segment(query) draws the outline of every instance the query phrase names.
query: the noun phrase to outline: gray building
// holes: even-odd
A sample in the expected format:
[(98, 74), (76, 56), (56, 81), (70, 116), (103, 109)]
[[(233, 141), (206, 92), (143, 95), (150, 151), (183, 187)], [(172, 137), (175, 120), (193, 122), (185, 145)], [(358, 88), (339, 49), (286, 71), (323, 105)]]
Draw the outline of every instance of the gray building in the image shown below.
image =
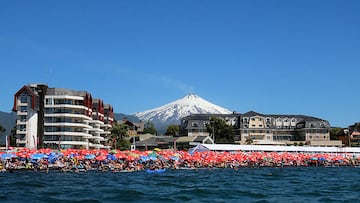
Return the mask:
[(264, 114), (259, 113), (252, 111), (242, 114), (237, 113), (229, 114), (196, 114), (188, 116), (182, 119), (180, 127), (181, 131), (181, 135), (185, 136), (204, 135), (209, 135), (212, 133), (207, 131), (207, 125), (211, 125), (209, 120), (213, 116), (223, 118), (227, 123), (233, 127), (235, 134), (235, 143), (242, 144), (278, 144), (299, 145), (328, 146), (342, 146), (341, 141), (330, 141), (330, 125), (328, 121), (322, 119), (309, 116), (301, 115)]

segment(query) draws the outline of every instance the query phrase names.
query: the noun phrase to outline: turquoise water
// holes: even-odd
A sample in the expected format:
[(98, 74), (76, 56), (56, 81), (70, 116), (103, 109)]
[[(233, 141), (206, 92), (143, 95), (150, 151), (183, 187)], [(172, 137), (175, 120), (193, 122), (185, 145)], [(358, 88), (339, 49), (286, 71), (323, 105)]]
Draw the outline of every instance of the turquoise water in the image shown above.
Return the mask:
[(309, 168), (245, 168), (237, 170), (225, 169), (218, 169), (212, 170), (204, 169), (196, 171), (190, 170), (169, 170), (163, 173), (155, 174), (148, 174), (144, 171), (132, 173), (119, 173), (91, 171), (84, 173), (66, 173), (51, 171), (47, 174), (43, 172), (25, 171), (16, 171), (12, 173), (0, 173), (0, 202), (340, 202), (360, 202), (360, 168), (343, 167), (327, 168), (307, 167)]

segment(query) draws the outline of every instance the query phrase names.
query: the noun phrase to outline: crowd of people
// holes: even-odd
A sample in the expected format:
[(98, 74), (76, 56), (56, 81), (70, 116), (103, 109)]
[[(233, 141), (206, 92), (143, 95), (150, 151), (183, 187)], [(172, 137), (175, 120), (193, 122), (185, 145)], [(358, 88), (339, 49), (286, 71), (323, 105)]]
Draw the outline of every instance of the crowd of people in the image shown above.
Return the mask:
[(357, 154), (331, 153), (312, 153), (290, 152), (245, 152), (241, 151), (231, 152), (221, 152), (207, 151), (190, 153), (186, 151), (163, 150), (157, 149), (150, 151), (88, 150), (79, 150), (71, 149), (58, 151), (49, 149), (31, 150), (22, 148), (4, 152), (0, 152), (0, 170), (3, 171), (13, 172), (17, 170), (31, 170), (48, 172), (52, 170), (56, 170), (66, 172), (84, 172), (92, 170), (118, 172), (128, 172), (163, 169), (191, 169), (195, 170), (200, 169), (230, 168), (235, 170), (245, 167), (295, 167), (318, 166), (328, 167), (333, 166), (360, 166), (360, 158)]

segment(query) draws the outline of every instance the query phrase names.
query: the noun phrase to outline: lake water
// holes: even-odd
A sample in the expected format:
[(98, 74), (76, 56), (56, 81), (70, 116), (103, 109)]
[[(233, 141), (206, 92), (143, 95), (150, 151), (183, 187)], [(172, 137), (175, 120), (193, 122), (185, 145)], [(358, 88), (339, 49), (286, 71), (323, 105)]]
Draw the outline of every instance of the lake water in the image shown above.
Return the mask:
[(360, 202), (360, 168), (344, 167), (325, 168), (315, 167), (302, 168), (243, 168), (236, 171), (231, 169), (220, 169), (210, 170), (206, 169), (196, 170), (169, 170), (163, 173), (155, 174), (149, 174), (143, 171), (132, 173), (119, 173), (91, 171), (84, 173), (66, 173), (51, 171), (47, 174), (43, 172), (25, 171), (16, 171), (12, 173), (0, 173), (0, 202), (132, 202), (341, 202)]

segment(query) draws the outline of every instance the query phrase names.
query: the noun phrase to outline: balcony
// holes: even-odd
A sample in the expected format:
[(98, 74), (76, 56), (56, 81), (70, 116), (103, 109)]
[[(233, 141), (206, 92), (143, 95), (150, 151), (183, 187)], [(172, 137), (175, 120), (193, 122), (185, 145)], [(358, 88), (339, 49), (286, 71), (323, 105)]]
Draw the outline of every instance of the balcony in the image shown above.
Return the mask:
[(88, 125), (81, 123), (74, 123), (64, 122), (60, 122), (58, 123), (44, 123), (44, 126), (47, 127), (78, 127), (86, 129), (87, 128), (91, 129), (92, 127)]
[(66, 117), (64, 118), (80, 118), (86, 120), (91, 120), (91, 117), (89, 117), (83, 114), (67, 113), (46, 113), (43, 115), (47, 118)]
[(92, 135), (87, 133), (81, 132), (71, 132), (62, 131), (58, 132), (44, 132), (44, 135), (47, 136), (72, 136), (76, 137), (91, 138), (92, 136)]
[(80, 109), (85, 110), (88, 108), (82, 105), (65, 104), (47, 104), (46, 103), (45, 108), (58, 108), (73, 109)]
[(89, 143), (89, 147), (96, 148), (105, 148), (105, 146), (101, 144), (99, 144)]
[(97, 135), (93, 136), (89, 139), (91, 139), (99, 141), (105, 141), (105, 138), (101, 136)]

